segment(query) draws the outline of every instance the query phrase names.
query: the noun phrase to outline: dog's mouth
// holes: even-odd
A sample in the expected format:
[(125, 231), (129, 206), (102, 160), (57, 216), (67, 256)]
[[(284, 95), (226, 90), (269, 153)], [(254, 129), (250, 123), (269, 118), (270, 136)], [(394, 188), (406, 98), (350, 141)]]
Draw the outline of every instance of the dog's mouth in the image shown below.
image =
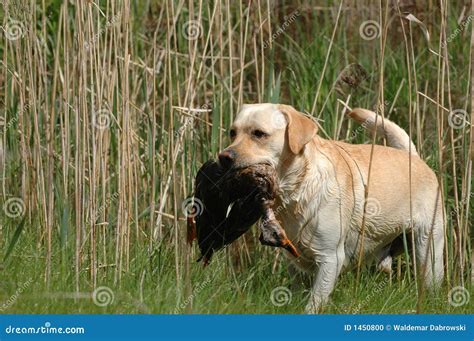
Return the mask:
[(233, 165), (227, 170), (236, 172), (252, 167), (260, 167), (258, 166), (266, 167), (270, 167), (274, 169), (275, 171), (275, 168), (273, 164), (269, 162), (261, 162), (257, 163), (248, 164), (240, 165)]

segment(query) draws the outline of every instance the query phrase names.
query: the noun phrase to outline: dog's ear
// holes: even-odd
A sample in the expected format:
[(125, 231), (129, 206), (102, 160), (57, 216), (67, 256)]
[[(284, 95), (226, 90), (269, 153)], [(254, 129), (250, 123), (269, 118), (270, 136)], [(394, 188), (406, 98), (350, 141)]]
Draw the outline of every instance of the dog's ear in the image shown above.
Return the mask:
[(292, 107), (288, 105), (279, 105), (279, 109), (285, 116), (288, 122), (287, 127), (287, 136), (290, 149), (292, 153), (296, 155), (300, 154), (306, 144), (310, 142), (317, 132), (318, 128), (315, 122), (310, 119), (303, 114), (299, 112)]

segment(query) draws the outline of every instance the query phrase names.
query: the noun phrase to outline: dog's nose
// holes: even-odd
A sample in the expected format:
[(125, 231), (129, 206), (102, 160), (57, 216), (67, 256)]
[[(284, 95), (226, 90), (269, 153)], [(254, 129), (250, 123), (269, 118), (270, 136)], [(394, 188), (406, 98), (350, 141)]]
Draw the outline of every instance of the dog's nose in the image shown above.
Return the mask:
[(223, 151), (218, 155), (219, 161), (222, 167), (226, 168), (230, 168), (234, 162), (236, 157), (236, 152), (230, 149), (228, 149)]

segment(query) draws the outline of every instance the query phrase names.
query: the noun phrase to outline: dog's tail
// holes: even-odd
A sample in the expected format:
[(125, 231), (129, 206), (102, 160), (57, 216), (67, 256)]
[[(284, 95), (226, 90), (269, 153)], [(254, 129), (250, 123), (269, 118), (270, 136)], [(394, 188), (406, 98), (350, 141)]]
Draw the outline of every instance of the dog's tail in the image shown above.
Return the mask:
[(413, 155), (418, 155), (416, 148), (406, 132), (393, 122), (379, 115), (372, 111), (360, 108), (356, 108), (349, 112), (348, 116), (360, 123), (364, 128), (373, 133), (376, 131), (378, 136), (385, 137), (387, 141), (388, 146), (398, 149), (404, 150), (411, 153)]

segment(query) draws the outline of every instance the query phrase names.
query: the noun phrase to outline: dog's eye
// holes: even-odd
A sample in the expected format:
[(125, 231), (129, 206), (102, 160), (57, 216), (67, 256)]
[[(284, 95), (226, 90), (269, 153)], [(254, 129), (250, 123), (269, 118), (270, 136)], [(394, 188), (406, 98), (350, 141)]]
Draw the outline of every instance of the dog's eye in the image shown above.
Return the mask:
[(257, 129), (252, 132), (252, 135), (256, 137), (257, 138), (262, 138), (268, 136), (268, 134), (262, 131)]
[(235, 138), (236, 137), (236, 133), (235, 129), (231, 129), (229, 135), (231, 139)]

